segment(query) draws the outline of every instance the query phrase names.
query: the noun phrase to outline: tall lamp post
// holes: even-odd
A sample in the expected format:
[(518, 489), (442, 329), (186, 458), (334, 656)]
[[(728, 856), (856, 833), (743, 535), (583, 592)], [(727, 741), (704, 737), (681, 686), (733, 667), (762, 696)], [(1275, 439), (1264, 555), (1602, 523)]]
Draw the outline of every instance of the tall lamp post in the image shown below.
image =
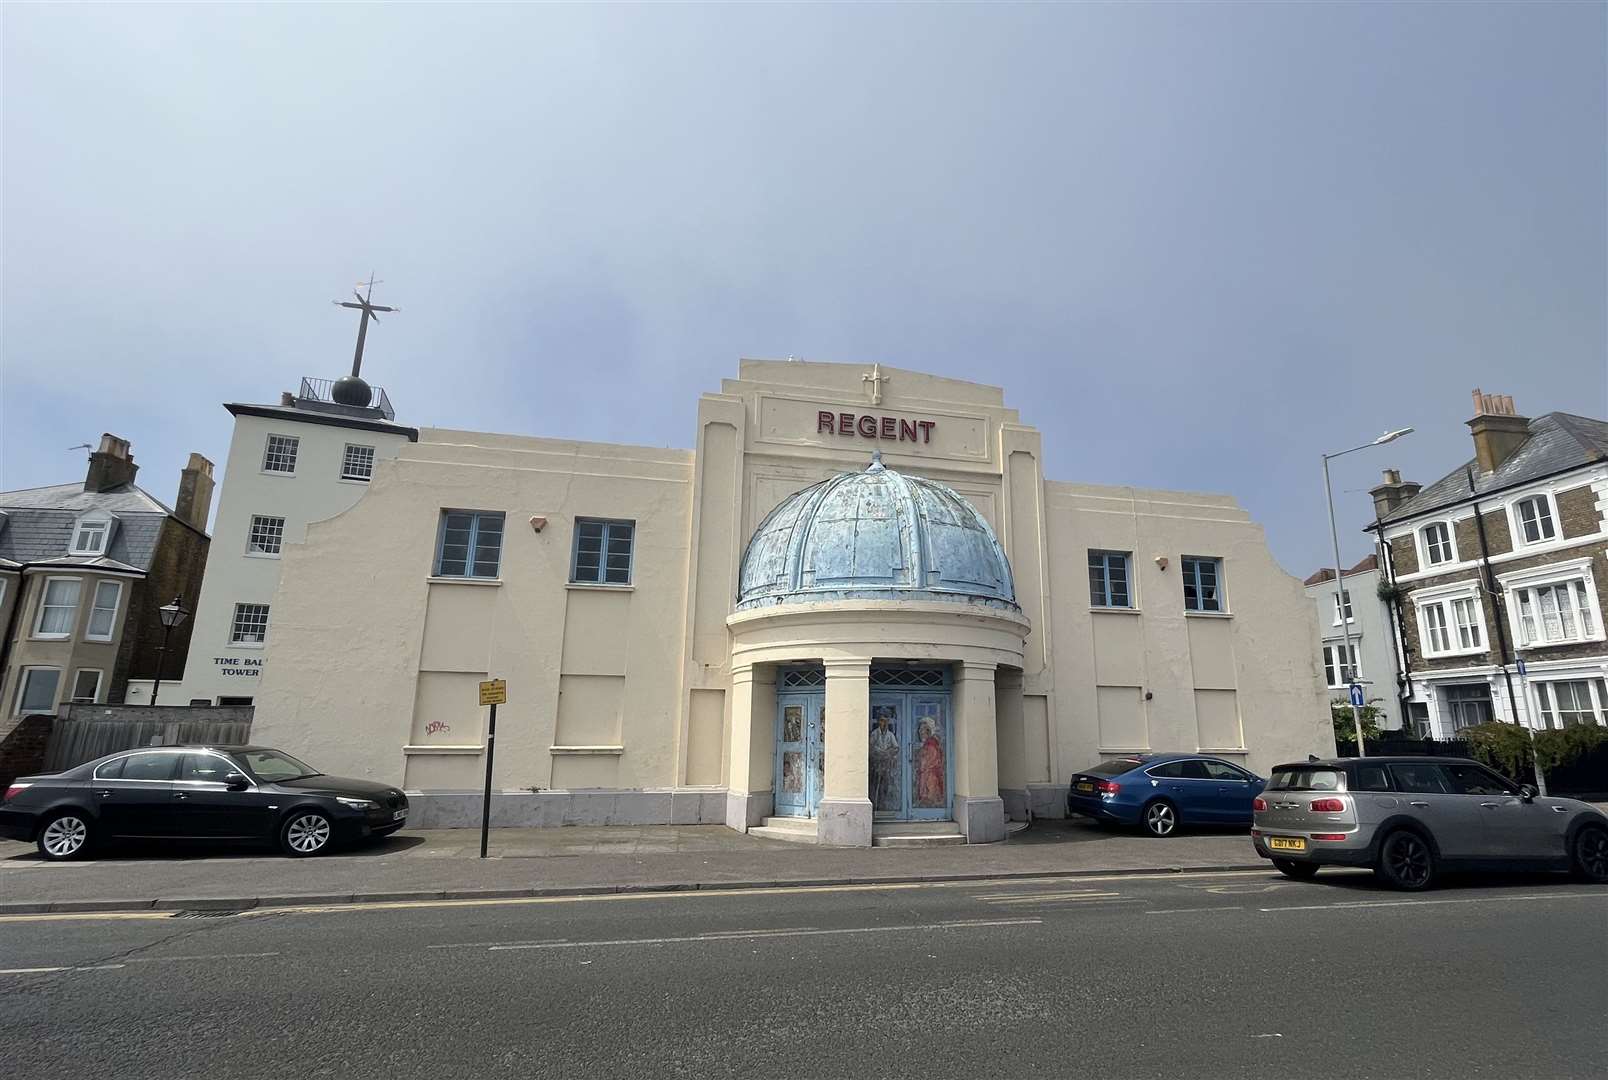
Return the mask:
[(176, 596), (170, 603), (157, 610), (164, 629), (162, 642), (158, 650), (157, 670), (151, 694), (150, 705), (155, 707), (160, 688), (169, 638), (173, 628), (181, 624), (190, 613), (182, 607), (181, 598)]
[[(1335, 578), (1337, 586), (1337, 601), (1343, 633), (1345, 653), (1341, 666), (1343, 672), (1349, 669), (1348, 688), (1356, 684), (1356, 665), (1347, 612), (1348, 601), (1339, 549), (1329, 466), (1329, 460), (1357, 451), (1391, 442), (1414, 431), (1411, 426), (1385, 433), (1370, 442), (1341, 451), (1322, 455), (1323, 471), (1335, 565)], [(1359, 756), (1366, 756), (1363, 734), (1361, 708), (1352, 696), (1351, 706)]]

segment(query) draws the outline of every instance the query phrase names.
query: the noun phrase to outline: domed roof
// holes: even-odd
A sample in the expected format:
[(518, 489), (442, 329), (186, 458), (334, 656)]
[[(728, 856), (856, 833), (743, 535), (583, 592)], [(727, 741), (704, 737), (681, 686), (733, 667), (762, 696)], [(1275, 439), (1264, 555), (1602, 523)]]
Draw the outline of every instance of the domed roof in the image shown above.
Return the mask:
[(766, 517), (748, 544), (740, 568), (738, 611), (773, 605), (844, 599), (912, 599), (961, 601), (1018, 611), (1009, 563), (990, 526), (977, 510), (953, 490), (935, 481), (886, 469), (878, 453), (866, 471), (842, 474), (788, 497)]

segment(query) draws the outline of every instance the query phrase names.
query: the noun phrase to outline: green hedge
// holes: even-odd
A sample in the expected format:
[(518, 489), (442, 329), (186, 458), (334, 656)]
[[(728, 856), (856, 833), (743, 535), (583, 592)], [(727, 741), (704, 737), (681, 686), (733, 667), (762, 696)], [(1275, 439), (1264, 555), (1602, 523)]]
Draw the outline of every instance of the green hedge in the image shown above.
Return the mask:
[[(1530, 732), (1519, 725), (1493, 722), (1463, 729), (1457, 735), (1469, 744), (1471, 756), (1508, 776), (1522, 781), (1533, 772)], [(1572, 764), (1608, 742), (1608, 727), (1576, 725), (1558, 730), (1539, 731), (1534, 734), (1534, 753), (1544, 772)]]

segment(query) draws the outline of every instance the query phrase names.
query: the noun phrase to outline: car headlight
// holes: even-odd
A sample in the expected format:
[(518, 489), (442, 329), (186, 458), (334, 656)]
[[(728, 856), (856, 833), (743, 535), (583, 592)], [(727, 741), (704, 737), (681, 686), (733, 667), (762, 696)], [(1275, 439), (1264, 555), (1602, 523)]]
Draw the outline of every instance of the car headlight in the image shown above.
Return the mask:
[(377, 802), (370, 800), (357, 798), (337, 797), (338, 802), (350, 808), (361, 810), (375, 810), (380, 808)]

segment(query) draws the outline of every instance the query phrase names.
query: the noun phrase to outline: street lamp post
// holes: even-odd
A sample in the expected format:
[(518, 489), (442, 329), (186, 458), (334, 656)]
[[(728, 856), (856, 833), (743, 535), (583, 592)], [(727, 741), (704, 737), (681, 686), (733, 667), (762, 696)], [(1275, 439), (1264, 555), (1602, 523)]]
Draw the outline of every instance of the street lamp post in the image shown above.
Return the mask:
[(157, 669), (149, 704), (155, 707), (161, 683), (165, 658), (170, 634), (173, 628), (181, 624), (189, 613), (182, 605), (181, 598), (176, 596), (170, 603), (157, 610), (164, 629), (162, 642), (158, 650)]
[[(1347, 613), (1347, 596), (1340, 556), (1329, 466), (1329, 460), (1360, 450), (1387, 443), (1413, 432), (1412, 426), (1384, 433), (1369, 443), (1331, 454), (1322, 454), (1323, 471), (1335, 565), (1335, 578), (1337, 586), (1337, 600), (1343, 634), (1345, 654), (1341, 663), (1341, 671), (1349, 670), (1348, 697), (1357, 677), (1355, 658)], [(1359, 756), (1366, 756), (1363, 734), (1361, 707), (1351, 698), (1351, 706)]]

